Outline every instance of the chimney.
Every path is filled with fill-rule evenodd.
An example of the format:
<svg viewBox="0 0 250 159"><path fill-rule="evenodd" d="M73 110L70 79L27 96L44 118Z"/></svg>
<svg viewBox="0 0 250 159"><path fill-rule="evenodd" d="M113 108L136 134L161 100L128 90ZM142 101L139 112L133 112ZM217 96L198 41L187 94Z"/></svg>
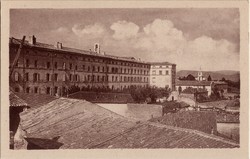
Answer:
<svg viewBox="0 0 250 159"><path fill-rule="evenodd" d="M36 44L36 38L33 34L32 36L29 36L29 44L34 45Z"/></svg>
<svg viewBox="0 0 250 159"><path fill-rule="evenodd" d="M62 49L62 43L58 42L56 44L56 48L58 49Z"/></svg>
<svg viewBox="0 0 250 159"><path fill-rule="evenodd" d="M94 48L94 52L95 52L99 54L100 54L100 47L99 43L95 43Z"/></svg>

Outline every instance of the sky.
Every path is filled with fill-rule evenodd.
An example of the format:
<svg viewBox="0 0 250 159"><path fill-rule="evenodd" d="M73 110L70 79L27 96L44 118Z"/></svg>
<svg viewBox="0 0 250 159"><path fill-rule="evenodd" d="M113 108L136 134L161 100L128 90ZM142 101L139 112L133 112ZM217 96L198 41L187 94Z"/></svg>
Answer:
<svg viewBox="0 0 250 159"><path fill-rule="evenodd" d="M199 70L200 68L205 71L230 70L239 70L240 61L239 63L240 53L239 54L240 43L239 10L234 8L228 9L213 9L209 8L191 9L177 8L127 9L122 9L12 9L10 12L10 37L20 38L24 35L35 35L39 42L54 44L57 42L62 42L63 46L77 48L86 50L93 49L95 43L99 43L101 48L101 52L118 56L126 56L140 58L144 61L151 62L159 62L168 61L177 65L177 70Z"/></svg>

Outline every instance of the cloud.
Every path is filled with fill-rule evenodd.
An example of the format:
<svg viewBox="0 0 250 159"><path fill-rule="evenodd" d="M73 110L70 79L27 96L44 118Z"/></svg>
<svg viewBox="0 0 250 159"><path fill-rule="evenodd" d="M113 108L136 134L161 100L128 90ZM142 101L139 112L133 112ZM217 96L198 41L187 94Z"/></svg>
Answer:
<svg viewBox="0 0 250 159"><path fill-rule="evenodd" d="M71 32L70 31L68 28L64 27L60 27L54 30L51 31L54 33L58 33L63 34Z"/></svg>
<svg viewBox="0 0 250 159"><path fill-rule="evenodd" d="M101 35L105 33L105 27L103 25L96 23L92 25L87 25L83 27L80 25L75 24L72 28L73 33L78 36L81 37L88 35L86 36L92 36L96 37Z"/></svg>
<svg viewBox="0 0 250 159"><path fill-rule="evenodd" d="M172 22L168 20L155 19L152 23L146 25L143 29L144 32L140 34L140 38L139 38L137 43L136 43L135 47L139 49L144 49L148 50L150 49L156 51L174 52L181 47L183 47L182 45L186 43L186 40L183 35L182 31L179 30L175 28Z"/></svg>
<svg viewBox="0 0 250 159"><path fill-rule="evenodd" d="M217 40L212 38L208 36L201 36L193 40L189 40L184 36L182 31L177 29L171 21L166 19L163 20L159 19L155 19L152 23L148 24L143 28L143 32L139 33L139 36L133 44L135 49L139 50L139 52L144 52L140 54L147 60L154 61L167 61L172 62L177 64L177 69L199 69L200 65L204 70L209 70L224 69L229 70L227 69L235 70L239 69L239 55L237 51L237 45L224 39Z"/></svg>
<svg viewBox="0 0 250 159"><path fill-rule="evenodd" d="M110 29L114 31L113 38L118 40L122 40L127 39L134 38L136 37L139 30L139 26L131 22L123 21L119 21L114 23L110 26Z"/></svg>
<svg viewBox="0 0 250 159"><path fill-rule="evenodd" d="M69 37L61 39L72 39L72 43L76 45L76 44L84 48L92 48L93 44L96 42L100 43L102 50L109 54L113 54L119 56L132 56L143 59L145 61L168 61L177 64L177 69L187 69L198 70L200 67L204 70L209 70L211 71L220 69L223 70L239 70L239 52L237 48L237 44L222 38L223 39L215 39L205 34L201 36L191 39L185 36L184 35L183 31L175 27L174 23L168 19L156 19L149 23L140 27L135 23L124 21L118 21L113 23L109 26L96 23L92 25L88 25L84 26L80 25L74 25L71 31L75 34L70 34L70 30L63 27L58 28L55 32L60 33L66 32L65 36Z"/></svg>

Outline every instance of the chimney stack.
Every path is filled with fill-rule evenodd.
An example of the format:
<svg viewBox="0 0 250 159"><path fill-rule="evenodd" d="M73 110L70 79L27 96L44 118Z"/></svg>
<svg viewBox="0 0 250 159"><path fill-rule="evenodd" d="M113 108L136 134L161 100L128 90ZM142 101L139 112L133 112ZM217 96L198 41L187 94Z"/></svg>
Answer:
<svg viewBox="0 0 250 159"><path fill-rule="evenodd" d="M100 54L100 47L99 43L95 43L94 48L94 52L95 52L99 54Z"/></svg>
<svg viewBox="0 0 250 159"><path fill-rule="evenodd" d="M36 38L33 34L32 36L29 36L29 44L34 45L36 44Z"/></svg>
<svg viewBox="0 0 250 159"><path fill-rule="evenodd" d="M58 42L56 44L56 48L58 49L62 49L62 43Z"/></svg>

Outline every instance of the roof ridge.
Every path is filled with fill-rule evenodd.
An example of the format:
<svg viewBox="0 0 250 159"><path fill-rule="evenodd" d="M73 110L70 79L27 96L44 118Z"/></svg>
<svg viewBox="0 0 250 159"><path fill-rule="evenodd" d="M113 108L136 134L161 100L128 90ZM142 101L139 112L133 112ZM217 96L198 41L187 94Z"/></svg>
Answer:
<svg viewBox="0 0 250 159"><path fill-rule="evenodd" d="M136 60L139 58L132 57L135 59L131 59L131 57L125 57L113 55L105 53L106 54L99 54L93 51L92 51L76 48L64 46L60 49L56 48L55 45L37 41L36 44L41 44L39 45L35 45L29 44L27 40L26 39L24 44L28 46L42 48L47 49L56 50L64 52L68 52L80 54L84 54L85 53L87 55L103 57L107 58L111 58L119 60L124 60L130 62L135 62L139 63L148 64L148 62L142 60ZM12 40L8 43L20 43L20 39L13 37L9 37L9 39ZM13 42L13 40L16 40L16 42Z"/></svg>

